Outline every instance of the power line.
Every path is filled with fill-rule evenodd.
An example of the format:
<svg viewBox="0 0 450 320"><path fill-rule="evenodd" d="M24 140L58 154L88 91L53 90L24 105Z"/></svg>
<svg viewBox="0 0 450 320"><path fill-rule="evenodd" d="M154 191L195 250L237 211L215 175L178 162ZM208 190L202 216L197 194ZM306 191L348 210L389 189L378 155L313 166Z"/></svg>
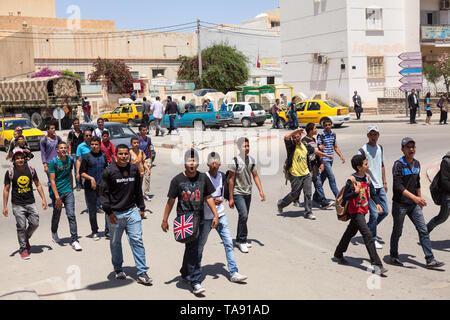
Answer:
<svg viewBox="0 0 450 320"><path fill-rule="evenodd" d="M257 29L242 27L238 25L231 25L212 23L204 21L199 21L210 25L221 27L224 28L229 28L247 30L251 31L270 32L278 33L280 32L276 30L264 29Z"/></svg>
<svg viewBox="0 0 450 320"><path fill-rule="evenodd" d="M274 38L279 38L279 36L271 35L258 34L252 33L248 33L233 31L220 28L212 27L208 27L203 25L201 26L205 29L213 30L217 30L219 32L242 35L256 37Z"/></svg>

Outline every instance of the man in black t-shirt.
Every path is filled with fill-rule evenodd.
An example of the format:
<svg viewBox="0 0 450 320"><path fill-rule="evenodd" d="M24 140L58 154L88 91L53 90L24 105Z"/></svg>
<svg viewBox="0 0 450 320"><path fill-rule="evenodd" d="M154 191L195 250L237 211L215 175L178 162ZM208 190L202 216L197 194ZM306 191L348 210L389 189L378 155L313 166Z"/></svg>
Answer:
<svg viewBox="0 0 450 320"><path fill-rule="evenodd" d="M77 160L76 154L78 145L79 145L84 142L84 137L83 133L80 128L80 124L79 119L77 119L77 118L73 120L73 127L71 131L69 132L68 137L67 143L68 147L68 154L73 158L74 164L75 162L76 164ZM78 179L76 182L76 190L79 191L81 190L81 183ZM74 166L74 175L76 178L77 174L77 169L75 164Z"/></svg>
<svg viewBox="0 0 450 320"><path fill-rule="evenodd" d="M178 199L177 208L177 215L181 216L188 213L192 213L197 218L201 221L204 215L203 207L205 200L214 215L212 226L213 230L218 224L218 215L214 200L211 196L215 191L215 188L207 176L203 173L197 171L199 164L199 157L197 151L190 149L185 154L185 171L174 177L171 182L168 194L168 198L161 227L164 232L169 231L168 218L173 207L176 199ZM181 278L190 283L194 294L202 294L205 290L201 285L200 277L201 271L198 238L185 244L185 249L182 266L180 270Z"/></svg>
<svg viewBox="0 0 450 320"><path fill-rule="evenodd" d="M33 192L32 182L33 180L42 199L42 208L46 211L47 205L42 186L34 169L29 166L25 166L25 155L22 149L16 148L13 152L12 159L15 166L7 171L5 175L4 188L4 200L3 213L6 218L8 215L8 209L7 207L9 192L12 188L12 205L13 213L16 219L17 232L20 249L20 254L23 259L30 259L29 254L31 247L29 240L34 232L38 228L39 222L39 218L37 209L35 204L35 200ZM27 219L28 221L28 229L27 226Z"/></svg>

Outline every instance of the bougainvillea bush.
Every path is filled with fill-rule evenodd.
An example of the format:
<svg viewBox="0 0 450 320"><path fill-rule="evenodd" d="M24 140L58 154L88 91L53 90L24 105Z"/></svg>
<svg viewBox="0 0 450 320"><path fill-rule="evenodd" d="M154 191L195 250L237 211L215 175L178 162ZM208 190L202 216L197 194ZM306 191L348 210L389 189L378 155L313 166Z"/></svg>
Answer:
<svg viewBox="0 0 450 320"><path fill-rule="evenodd" d="M40 71L31 75L31 78L46 77L57 76L61 75L61 71L52 70L47 67L45 67Z"/></svg>

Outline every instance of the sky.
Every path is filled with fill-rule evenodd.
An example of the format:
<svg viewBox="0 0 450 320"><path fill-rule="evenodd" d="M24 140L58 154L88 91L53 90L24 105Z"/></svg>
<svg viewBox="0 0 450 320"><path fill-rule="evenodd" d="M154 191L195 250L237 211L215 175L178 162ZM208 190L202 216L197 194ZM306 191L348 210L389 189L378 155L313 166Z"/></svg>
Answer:
<svg viewBox="0 0 450 320"><path fill-rule="evenodd" d="M253 18L264 11L278 7L278 0L161 0L85 0L56 0L56 14L58 18L70 18L73 12L66 12L70 7L74 5L80 8L81 19L110 20L115 21L115 28L121 30L138 30L175 25L196 21L197 18L204 21L219 24L223 23L234 24L238 24L247 19Z"/></svg>

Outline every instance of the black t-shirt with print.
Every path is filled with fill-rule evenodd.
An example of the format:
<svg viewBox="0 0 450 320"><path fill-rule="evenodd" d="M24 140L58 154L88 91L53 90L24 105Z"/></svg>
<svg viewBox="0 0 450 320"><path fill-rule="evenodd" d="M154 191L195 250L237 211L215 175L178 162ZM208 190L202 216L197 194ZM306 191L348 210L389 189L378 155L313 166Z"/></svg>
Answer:
<svg viewBox="0 0 450 320"><path fill-rule="evenodd" d="M9 170L6 171L5 176L4 185L11 185L12 193L12 203L19 205L27 205L35 203L35 200L33 192L33 181L39 181L39 180L35 171L34 172L33 177L30 170L26 165L24 172L21 172L14 167L13 175L12 184L9 176Z"/></svg>
<svg viewBox="0 0 450 320"><path fill-rule="evenodd" d="M184 173L181 173L172 179L169 190L168 195L169 198L178 198L177 209L177 215L180 216L189 213L191 213L201 218L203 217L203 212L204 198L215 192L215 188L208 177L203 173L197 172L196 176L192 178L188 178Z"/></svg>

